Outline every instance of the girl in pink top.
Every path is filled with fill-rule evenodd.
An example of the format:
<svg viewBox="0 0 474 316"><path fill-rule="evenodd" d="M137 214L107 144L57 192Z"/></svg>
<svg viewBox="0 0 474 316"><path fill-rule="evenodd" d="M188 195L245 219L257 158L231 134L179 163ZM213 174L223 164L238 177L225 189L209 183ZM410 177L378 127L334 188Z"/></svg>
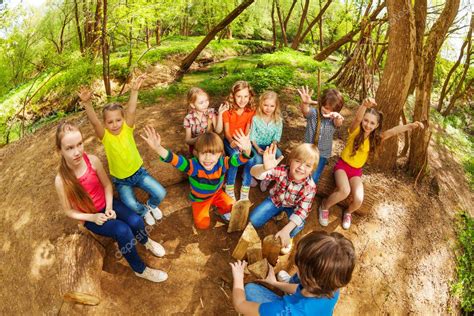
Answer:
<svg viewBox="0 0 474 316"><path fill-rule="evenodd" d="M161 257L165 256L165 250L160 244L148 238L142 218L118 200L113 198L112 185L99 159L93 155L89 155L84 152L82 133L76 126L70 123L64 122L59 124L56 134L56 143L57 149L61 156L61 162L55 180L55 186L62 207L68 217L82 221L87 229L97 234L113 238L117 241L120 250L137 276L156 282L161 282L167 279L166 272L147 267L138 254L135 245L137 241L143 244L156 256Z"/></svg>

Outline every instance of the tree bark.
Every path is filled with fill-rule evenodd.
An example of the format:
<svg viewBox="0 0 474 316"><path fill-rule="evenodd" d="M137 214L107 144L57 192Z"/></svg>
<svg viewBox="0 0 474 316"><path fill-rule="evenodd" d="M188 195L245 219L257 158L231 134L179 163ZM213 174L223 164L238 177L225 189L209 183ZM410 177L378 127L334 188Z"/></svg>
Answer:
<svg viewBox="0 0 474 316"><path fill-rule="evenodd" d="M445 36L455 17L458 11L460 0L447 0L444 8L441 14L436 21L430 31L423 49L423 60L421 68L421 73L417 81L415 91L416 95L415 100L414 120L421 121L426 124L424 130L417 129L412 133L411 142L412 147L409 154L408 167L412 174L419 174L425 167L429 138L429 110L431 99L431 93L434 69L437 55L441 46L445 39Z"/></svg>
<svg viewBox="0 0 474 316"><path fill-rule="evenodd" d="M284 20L283 25L285 30L287 29L288 23L294 8L296 4L297 0L293 0L292 5L291 5L287 15L285 19Z"/></svg>
<svg viewBox="0 0 474 316"><path fill-rule="evenodd" d="M156 46L162 45L161 44L161 24L160 20L157 20L156 23L155 36L156 42Z"/></svg>
<svg viewBox="0 0 474 316"><path fill-rule="evenodd" d="M272 4L271 18L272 22L272 44L273 48L276 48L277 35L276 32L275 13L275 1L273 1Z"/></svg>
<svg viewBox="0 0 474 316"><path fill-rule="evenodd" d="M422 59L424 34L425 32L427 12L427 0L416 0L414 4L415 26L416 37L415 54L415 66L413 74L409 91L409 95L413 94L416 85L418 81L419 74L421 70L421 66L423 61Z"/></svg>
<svg viewBox="0 0 474 316"><path fill-rule="evenodd" d="M318 53L314 58L315 60L320 61L324 60L335 51L345 44L351 41L354 36L361 30L361 25L358 26L342 37L340 39L325 47L325 49ZM369 19L370 21L374 21L379 13L380 13L385 6L385 2L383 2L370 14Z"/></svg>
<svg viewBox="0 0 474 316"><path fill-rule="evenodd" d="M299 39L303 30L304 25L308 11L309 7L309 0L305 0L305 5L304 5L300 21L298 28L291 46L292 49L297 49L300 39Z"/></svg>
<svg viewBox="0 0 474 316"><path fill-rule="evenodd" d="M231 12L217 25L212 29L198 45L182 62L180 68L180 75L181 75L188 71L194 61L201 52L209 43L216 35L216 34L222 30L244 11L247 7L251 5L255 0L245 0L237 7Z"/></svg>
<svg viewBox="0 0 474 316"><path fill-rule="evenodd" d="M77 0L74 0L74 9L76 26L78 38L79 46L81 54L84 53L84 49L82 36L79 18L79 13Z"/></svg>
<svg viewBox="0 0 474 316"><path fill-rule="evenodd" d="M415 32L414 15L411 6L410 0L398 1L400 0L387 0L387 6L389 22L388 39L388 51L387 59L379 87L376 93L376 100L379 108L384 114L383 129L386 130L399 124L404 105L408 94L414 67ZM396 164L398 145L398 138L394 137L385 141L379 155L374 162L375 166L385 170L394 168Z"/></svg>
<svg viewBox="0 0 474 316"><path fill-rule="evenodd" d="M277 14L281 30L282 34L283 44L286 48L288 45L288 43L286 31L283 20L279 3L279 0L275 0L276 4L276 6ZM282 46L281 44L280 47Z"/></svg>
<svg viewBox="0 0 474 316"><path fill-rule="evenodd" d="M101 42L102 50L103 72L103 78L105 89L107 96L111 95L110 75L109 68L109 50L107 38L107 0L103 0L103 7L102 30Z"/></svg>

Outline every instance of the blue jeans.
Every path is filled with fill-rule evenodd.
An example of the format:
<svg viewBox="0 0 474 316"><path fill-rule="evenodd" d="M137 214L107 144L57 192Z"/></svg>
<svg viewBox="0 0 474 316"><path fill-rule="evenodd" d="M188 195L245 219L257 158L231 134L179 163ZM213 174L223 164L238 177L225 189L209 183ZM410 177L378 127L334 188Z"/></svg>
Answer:
<svg viewBox="0 0 474 316"><path fill-rule="evenodd" d="M294 208L288 207L276 207L273 203L270 196L269 196L251 212L250 217L250 221L255 228L261 227L266 223L273 217L277 215L283 211L285 211L289 219L289 217L294 213ZM303 221L301 225L294 228L290 233L290 237L292 238L295 236L304 228L305 222Z"/></svg>
<svg viewBox="0 0 474 316"><path fill-rule="evenodd" d="M277 301L282 300L283 298L272 291L261 285L254 283L249 283L244 286L246 298L247 301L255 302L260 304Z"/></svg>
<svg viewBox="0 0 474 316"><path fill-rule="evenodd" d="M148 238L144 223L141 217L136 214L120 201L114 198L113 203L113 209L116 213L116 219L108 220L102 225L98 225L93 222L85 222L84 226L91 231L96 234L112 238L117 241L120 251L134 271L138 273L142 273L146 266L138 254L135 246L137 241L144 244L148 241ZM105 213L105 209L101 211Z"/></svg>
<svg viewBox="0 0 474 316"><path fill-rule="evenodd" d="M312 177L315 183L316 184L317 184L325 166L327 165L328 159L324 157L320 156L318 163L317 169L316 170L313 174Z"/></svg>
<svg viewBox="0 0 474 316"><path fill-rule="evenodd" d="M226 184L230 185L234 185L235 183L238 167L236 167L230 166L230 167L227 173L227 177ZM242 186L246 186L249 187L251 182L251 179L250 168L246 169L245 167L244 169L242 182ZM228 139L224 139L224 145L225 151L228 156L232 156L236 153L240 153L238 148L232 148L227 140Z"/></svg>
<svg viewBox="0 0 474 316"><path fill-rule="evenodd" d="M131 176L124 179L119 179L112 177L113 182L122 202L129 208L141 216L144 216L147 212L147 208L137 200L133 188L136 187L140 188L149 194L149 199L146 203L153 208L159 205L166 195L166 190L161 184L148 173L146 169L142 166Z"/></svg>

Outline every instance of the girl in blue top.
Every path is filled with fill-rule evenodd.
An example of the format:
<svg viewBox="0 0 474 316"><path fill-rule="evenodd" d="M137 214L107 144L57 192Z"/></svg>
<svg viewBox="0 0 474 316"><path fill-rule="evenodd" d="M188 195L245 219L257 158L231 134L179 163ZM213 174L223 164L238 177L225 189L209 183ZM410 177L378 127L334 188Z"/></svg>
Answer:
<svg viewBox="0 0 474 316"><path fill-rule="evenodd" d="M320 230L320 232L312 232L303 237L298 244L295 259L295 263L297 267L298 283L294 284L277 281L272 267L270 265L267 278L262 281L281 290L288 294L281 296L261 285L250 283L246 285L244 290L243 278L246 261L231 264L234 282L233 289L233 304L237 312L244 315L260 315L264 316L275 315L332 315L339 296L339 289L345 286L350 282L355 263L355 252L352 242L339 233L334 232L330 234Z"/></svg>
<svg viewBox="0 0 474 316"><path fill-rule="evenodd" d="M326 165L332 153L332 148L333 136L336 129L342 125L344 119L340 113L344 105L344 100L342 94L336 89L328 89L324 90L320 97L319 102L311 99L313 91L307 87L303 87L297 90L301 97L301 110L307 122L304 142L317 145L320 152L320 157L316 171L313 174L313 181L317 184L324 168ZM317 105L317 109L309 106L312 104Z"/></svg>
<svg viewBox="0 0 474 316"><path fill-rule="evenodd" d="M280 104L277 93L270 91L265 91L260 97L256 113L252 119L252 123L250 135L250 139L252 143L253 158L245 165L244 172L250 172L250 170L254 165L263 163L263 154L266 148L270 146L272 143L276 145L280 142L282 134L283 123ZM264 180L260 181L260 187L262 192L266 191L269 182ZM282 154L280 149L276 148L276 158L279 158ZM256 180L252 178L251 186L256 186Z"/></svg>

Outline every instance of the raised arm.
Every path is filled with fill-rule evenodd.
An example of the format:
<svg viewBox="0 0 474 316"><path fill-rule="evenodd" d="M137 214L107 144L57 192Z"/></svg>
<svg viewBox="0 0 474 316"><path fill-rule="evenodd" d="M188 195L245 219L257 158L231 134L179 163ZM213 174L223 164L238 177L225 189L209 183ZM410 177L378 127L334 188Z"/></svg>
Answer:
<svg viewBox="0 0 474 316"><path fill-rule="evenodd" d="M161 158L164 159L168 156L168 150L161 146L161 138L160 136L155 130L152 126L148 125L144 127L145 135L140 135L152 149L156 151Z"/></svg>
<svg viewBox="0 0 474 316"><path fill-rule="evenodd" d="M384 141L392 137L404 132L413 130L417 128L424 128L424 126L421 122L417 121L415 121L415 122L404 125L402 125L396 126L390 129L383 132L382 133L382 141Z"/></svg>
<svg viewBox="0 0 474 316"><path fill-rule="evenodd" d="M226 102L222 104L219 107L217 115L217 117L214 127L215 125L215 127L214 131L218 134L220 134L222 132L223 128L223 115L228 109L229 111L229 104Z"/></svg>
<svg viewBox="0 0 474 316"><path fill-rule="evenodd" d="M363 119L366 111L369 108L376 106L376 101L372 98L366 98L359 107L354 118L349 130L349 132L352 132L359 126Z"/></svg>
<svg viewBox="0 0 474 316"><path fill-rule="evenodd" d="M276 156L276 150L277 146L275 144L271 144L270 146L265 149L263 156L263 164L258 164L252 167L251 170L251 175L260 180L264 180L263 179L268 171L274 168L283 160L284 156L282 156L277 159L275 158Z"/></svg>
<svg viewBox="0 0 474 316"><path fill-rule="evenodd" d="M98 138L102 140L104 136L105 130L101 122L98 118L92 106L92 93L87 87L83 87L79 90L78 95L79 99L85 110L88 118L94 129L95 133Z"/></svg>
<svg viewBox="0 0 474 316"><path fill-rule="evenodd" d="M126 115L126 122L128 126L133 127L135 122L136 111L138 96L138 92L145 78L145 75L141 75L131 81L131 85L130 96L127 106Z"/></svg>
<svg viewBox="0 0 474 316"><path fill-rule="evenodd" d="M313 94L313 90L306 86L304 86L297 90L301 98L301 100L300 109L304 117L307 118L310 113L311 108L310 105L312 104L317 105L318 103L317 101L313 101L311 98L312 94Z"/></svg>
<svg viewBox="0 0 474 316"><path fill-rule="evenodd" d="M78 210L72 208L72 207L68 200L64 189L64 185L60 175L58 174L55 179L55 186L61 206L67 216L73 219L77 220L93 222L97 224L97 225L101 225L107 221L107 217L102 213L88 214L90 213L84 213Z"/></svg>

